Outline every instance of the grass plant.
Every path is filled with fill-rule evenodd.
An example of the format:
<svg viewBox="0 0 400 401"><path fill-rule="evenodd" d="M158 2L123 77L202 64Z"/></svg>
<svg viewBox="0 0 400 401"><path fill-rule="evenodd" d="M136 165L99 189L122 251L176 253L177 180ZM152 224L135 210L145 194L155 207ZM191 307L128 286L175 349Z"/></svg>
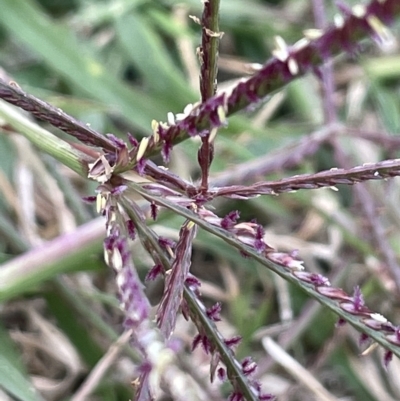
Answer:
<svg viewBox="0 0 400 401"><path fill-rule="evenodd" d="M6 400L178 400L395 400L399 398L400 340L398 309L400 294L398 183L400 160L398 78L400 72L397 40L400 2L396 0L373 0L368 3L315 0L260 1L124 0L92 1L0 0L0 193L0 315L0 398Z"/></svg>

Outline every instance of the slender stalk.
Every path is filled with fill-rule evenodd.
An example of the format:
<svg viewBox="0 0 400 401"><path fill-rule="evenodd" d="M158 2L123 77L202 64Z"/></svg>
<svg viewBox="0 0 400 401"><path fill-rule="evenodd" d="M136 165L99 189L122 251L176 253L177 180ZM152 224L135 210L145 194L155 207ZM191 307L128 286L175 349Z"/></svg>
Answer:
<svg viewBox="0 0 400 401"><path fill-rule="evenodd" d="M200 89L202 102L206 101L215 95L217 87L217 73L218 47L221 34L219 31L219 0L208 0L204 2L204 8L201 22L202 30L202 43L199 54L201 67L200 70ZM212 161L214 149L213 140L210 140L210 132L202 138L202 144L198 154L198 158L201 169L201 186L202 190L207 191L208 187L208 183L209 169Z"/></svg>
<svg viewBox="0 0 400 401"><path fill-rule="evenodd" d="M365 163L364 165L346 169L333 168L329 170L313 174L305 174L282 179L278 181L271 181L261 182L248 186L243 186L237 185L213 189L213 196L241 197L243 198L261 195L275 195L281 193L295 191L301 189L314 189L326 187L332 187L339 184L352 185L361 182L371 180L382 180L380 179L395 177L400 175L400 159L392 159L374 163Z"/></svg>
<svg viewBox="0 0 400 401"><path fill-rule="evenodd" d="M97 146L110 150L115 150L115 145L104 136L64 112L60 109L53 106L31 95L26 93L16 84L12 82L8 84L0 79L0 97L8 102L28 111L38 118L49 123L67 133L75 137L85 144Z"/></svg>
<svg viewBox="0 0 400 401"><path fill-rule="evenodd" d="M82 176L87 176L87 165L91 160L88 156L74 148L48 131L33 122L24 116L16 109L4 102L0 102L0 115L12 128L14 130L23 135L33 144L42 151L50 155ZM0 98L5 94L1 92L2 84L0 80Z"/></svg>

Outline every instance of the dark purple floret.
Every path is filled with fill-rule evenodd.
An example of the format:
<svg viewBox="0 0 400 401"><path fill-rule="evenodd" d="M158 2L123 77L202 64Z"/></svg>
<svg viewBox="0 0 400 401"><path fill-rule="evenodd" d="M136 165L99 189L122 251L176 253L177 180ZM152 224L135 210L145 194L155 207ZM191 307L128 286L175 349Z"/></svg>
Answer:
<svg viewBox="0 0 400 401"><path fill-rule="evenodd" d="M211 352L212 347L211 343L206 335L197 334L194 339L192 345L192 351L198 347L201 344L206 354L210 354Z"/></svg>
<svg viewBox="0 0 400 401"><path fill-rule="evenodd" d="M391 361L393 357L393 353L391 351L387 350L384 355L383 361L383 365L385 369L387 369L389 364Z"/></svg>
<svg viewBox="0 0 400 401"><path fill-rule="evenodd" d="M203 337L199 334L197 334L194 338L192 344L192 351L196 349L199 345L201 342L201 337Z"/></svg>
<svg viewBox="0 0 400 401"><path fill-rule="evenodd" d="M110 252L114 248L115 240L116 239L111 236L109 236L105 238L103 242L105 250Z"/></svg>
<svg viewBox="0 0 400 401"><path fill-rule="evenodd" d="M151 268L147 274L145 278L146 281L154 281L158 276L162 274L164 270L162 265L161 264L157 264Z"/></svg>
<svg viewBox="0 0 400 401"><path fill-rule="evenodd" d="M126 147L126 143L121 139L114 135L115 134L108 133L106 135L117 148L124 148Z"/></svg>
<svg viewBox="0 0 400 401"><path fill-rule="evenodd" d="M147 373L147 374L151 372L152 368L152 365L150 361L146 360L145 360L138 366L137 370L138 374L142 375Z"/></svg>
<svg viewBox="0 0 400 401"><path fill-rule="evenodd" d="M139 146L139 143L135 137L129 132L127 134L128 140L132 147L133 148L135 149L136 148Z"/></svg>
<svg viewBox="0 0 400 401"><path fill-rule="evenodd" d="M129 237L131 240L135 240L136 236L136 229L133 221L131 220L127 220L126 223L126 225Z"/></svg>
<svg viewBox="0 0 400 401"><path fill-rule="evenodd" d="M319 286L330 286L330 283L328 278L320 274L314 273L313 272L311 279L311 281L314 285Z"/></svg>
<svg viewBox="0 0 400 401"><path fill-rule="evenodd" d="M96 202L97 197L95 196L85 196L81 198L83 199L82 200L86 203L91 204L95 202Z"/></svg>
<svg viewBox="0 0 400 401"><path fill-rule="evenodd" d="M254 373L257 368L257 364L253 361L251 357L247 357L241 362L243 373L247 376L248 376Z"/></svg>
<svg viewBox="0 0 400 401"><path fill-rule="evenodd" d="M164 163L168 163L170 159L171 152L173 148L173 145L171 141L166 140L165 142L164 140L162 147L161 152L163 159Z"/></svg>
<svg viewBox="0 0 400 401"><path fill-rule="evenodd" d="M335 325L336 327L340 327L346 325L346 323L347 323L345 319L341 318L339 318Z"/></svg>
<svg viewBox="0 0 400 401"><path fill-rule="evenodd" d="M242 337L238 335L237 336L233 336L233 337L229 339L225 339L224 341L226 345L230 348L231 348L235 347L239 345L242 339Z"/></svg>
<svg viewBox="0 0 400 401"><path fill-rule="evenodd" d="M194 293L198 299L201 295L200 290L201 283L196 277L189 273L188 277L186 277L185 281L185 285L187 285Z"/></svg>
<svg viewBox="0 0 400 401"><path fill-rule="evenodd" d="M262 253L265 250L266 246L266 245L263 238L264 236L264 230L262 226L261 225L257 225L256 229L256 233L254 245L255 249L258 253Z"/></svg>
<svg viewBox="0 0 400 401"><path fill-rule="evenodd" d="M240 214L237 210L229 212L222 220L221 223L221 227L227 230L228 230L234 226L237 222L240 216Z"/></svg>
<svg viewBox="0 0 400 401"><path fill-rule="evenodd" d="M189 274L185 281L185 285L186 284L191 287L199 287L201 286L201 282L194 276Z"/></svg>
<svg viewBox="0 0 400 401"><path fill-rule="evenodd" d="M220 317L221 308L221 304L222 303L218 302L211 307L206 310L207 315L210 319L211 320L216 322L217 321L221 321L221 315Z"/></svg>
<svg viewBox="0 0 400 401"><path fill-rule="evenodd" d="M224 381L227 379L227 374L225 369L221 367L217 369L217 376L219 380Z"/></svg>
<svg viewBox="0 0 400 401"><path fill-rule="evenodd" d="M158 208L156 204L152 202L150 205L150 210L151 216L154 221L157 219L158 212Z"/></svg>
<svg viewBox="0 0 400 401"><path fill-rule="evenodd" d="M176 242L168 238L161 236L159 236L158 241L159 245L164 248L172 248L172 249L176 247Z"/></svg>
<svg viewBox="0 0 400 401"><path fill-rule="evenodd" d="M243 393L241 393L237 391L234 392L229 396L228 401L243 401L245 400L242 394Z"/></svg>
<svg viewBox="0 0 400 401"><path fill-rule="evenodd" d="M145 158L141 158L137 163L136 166L136 170L139 175L142 176L144 175L144 173L146 165L146 160Z"/></svg>
<svg viewBox="0 0 400 401"><path fill-rule="evenodd" d="M354 292L353 298L352 298L354 309L357 311L362 310L365 304L365 303L359 286L356 286Z"/></svg>
<svg viewBox="0 0 400 401"><path fill-rule="evenodd" d="M293 274L295 276L299 279L306 282L310 283L318 287L321 286L325 286L330 287L330 283L328 278L320 274L302 271L294 271Z"/></svg>
<svg viewBox="0 0 400 401"><path fill-rule="evenodd" d="M115 187L111 190L111 194L113 195L117 195L115 196L122 194L127 188L127 186L125 185L120 185Z"/></svg>
<svg viewBox="0 0 400 401"><path fill-rule="evenodd" d="M207 336L202 336L202 346L206 354L211 354L212 350L212 345L210 341Z"/></svg>
<svg viewBox="0 0 400 401"><path fill-rule="evenodd" d="M363 333L361 333L359 339L359 346L361 347L365 345L368 341L369 340L369 336L367 334Z"/></svg>

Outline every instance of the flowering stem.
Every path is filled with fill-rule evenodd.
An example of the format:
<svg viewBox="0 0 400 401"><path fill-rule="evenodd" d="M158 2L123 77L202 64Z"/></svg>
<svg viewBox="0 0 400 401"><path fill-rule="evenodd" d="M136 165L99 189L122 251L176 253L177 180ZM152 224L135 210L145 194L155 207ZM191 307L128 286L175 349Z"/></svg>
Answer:
<svg viewBox="0 0 400 401"><path fill-rule="evenodd" d="M129 186L144 197L192 221L205 230L216 236L248 256L253 258L266 267L301 289L319 302L327 307L340 317L348 322L358 330L366 334L378 343L395 354L396 356L400 357L400 345L394 344L387 339L387 334L392 332L384 329L376 330L371 328L364 323L363 318L370 316L372 312L365 313L362 315L352 314L342 308L337 298L324 295L321 287L309 283L297 277L298 271L279 264L271 260L259 253L253 248L246 245L228 231L206 221L197 214L168 200L158 196L153 195L144 189L139 185L133 183ZM327 286L322 286L325 289L330 289L337 294L340 294L340 299L345 299L350 298L342 290Z"/></svg>
<svg viewBox="0 0 400 401"><path fill-rule="evenodd" d="M257 73L250 78L241 82L235 87L230 95L218 94L213 96L194 109L188 116L171 125L164 126L158 125L155 134L147 140L145 148L141 158L146 158L158 152L163 148L168 148L186 139L189 134L191 136L217 128L225 123L225 116L229 116L259 101L294 80L315 69L329 58L345 51L354 52L357 48L359 41L371 35L378 37L384 34L385 24L392 23L400 13L400 2L396 0L372 0L367 6L359 5L350 15L331 26L316 39L303 38L292 46L284 46L276 52L277 56L268 61ZM106 137L90 129L59 110L31 96L25 94L18 88L14 88L0 81L0 98L31 112L55 126L76 137L84 143L99 146L111 151L115 151L115 144ZM137 164L137 149L127 164L116 169L114 173L120 173L129 170Z"/></svg>
<svg viewBox="0 0 400 401"><path fill-rule="evenodd" d="M348 169L341 169L335 168L313 174L306 174L285 178L278 181L271 181L259 182L249 186L241 186L237 185L213 189L213 196L217 196L248 197L260 195L275 195L281 193L299 190L300 189L315 189L325 187L332 187L339 184L352 185L361 182L371 180L379 180L394 177L400 175L400 159L392 159L374 163L368 163Z"/></svg>
<svg viewBox="0 0 400 401"><path fill-rule="evenodd" d="M276 53L276 57L271 59L255 74L251 78L242 81L235 87L230 95L222 94L215 95L194 109L188 116L172 125L158 126L156 132L146 144L145 157L158 152L164 143L175 144L191 136L217 128L225 123L225 116L229 116L254 104L296 79L315 69L332 57L345 51L351 53L357 49L359 41L369 36L380 37L385 24L391 23L400 13L400 2L396 0L372 0L368 6L361 5L351 14L332 25L316 39L303 38L292 46L283 45ZM136 163L133 162L120 171L125 171Z"/></svg>
<svg viewBox="0 0 400 401"><path fill-rule="evenodd" d="M234 381L234 385L240 390L246 401L259 401L258 398L252 390L249 381L240 368L240 363L237 362L234 357L232 351L223 341L214 322L210 320L202 308L195 294L185 285L184 292L184 297L191 310L196 316L196 321L202 326L198 327L199 330L204 330L207 336L219 352L221 359L226 366L230 380Z"/></svg>
<svg viewBox="0 0 400 401"><path fill-rule="evenodd" d="M183 290L183 297L189 306L190 310L194 317L193 321L197 325L201 325L197 329L204 331L209 339L220 354L221 359L228 369L228 376L234 381L233 385L238 388L248 401L259 401L252 391L251 386L248 380L241 370L240 365L236 360L232 352L225 343L214 322L207 315L204 307L199 300L197 296L188 284L185 284ZM121 203L129 217L135 222L140 239L151 256L158 255L154 261L156 263L161 263L165 271L171 270L172 264L164 249L162 249L158 241L156 233L152 230L142 221L142 217L137 212L137 210L131 208L132 202L126 198L121 197Z"/></svg>

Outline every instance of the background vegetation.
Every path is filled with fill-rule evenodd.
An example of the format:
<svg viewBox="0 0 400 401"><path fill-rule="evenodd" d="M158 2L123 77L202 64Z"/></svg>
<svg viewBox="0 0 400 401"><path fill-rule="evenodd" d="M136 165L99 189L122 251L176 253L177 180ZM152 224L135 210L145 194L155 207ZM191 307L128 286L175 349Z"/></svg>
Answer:
<svg viewBox="0 0 400 401"><path fill-rule="evenodd" d="M85 179L34 146L19 133L6 109L0 106L0 168L0 374L1 400L127 400L132 398L138 356L124 335L114 274L104 263L102 245L105 234L103 217L98 217L94 206L82 203L82 197L93 195L98 183ZM126 140L127 131L139 139L151 133L151 120L166 121L168 112L181 113L187 104L199 101L199 65L196 49L201 43L201 28L191 16L200 18L204 5L199 0L52 0L0 1L0 62L2 80L13 81L25 91L59 108L99 132L113 134ZM229 118L229 125L218 132L210 177L211 185L246 184L342 167L346 168L398 157L400 120L399 99L400 58L396 39L400 25L395 23L381 47L371 40L362 41L357 51L334 58L333 69L301 77L259 104ZM242 336L236 355L239 361L250 354L258 364L257 377L265 391L277 395L280 400L398 400L400 365L395 357L387 369L383 368L384 351L380 348L359 356L371 343L350 325L341 325L336 315L307 296L303 291L205 231L200 230L194 244L191 272L201 280L202 301L208 306L222 302L222 321L217 325L225 337ZM399 180L397 178L353 186L337 185L338 190L324 189L260 197L246 201L220 198L212 204L219 217L239 209L242 221L256 220L264 226L266 242L284 253L297 249L308 271L327 276L333 285L351 294L359 285L369 308L397 324L399 320ZM305 0L222 0L219 29L224 32L219 48L219 88L228 90L241 77L253 73L276 50L276 35L291 45L303 37L305 31L334 21L338 11L332 1L325 1L324 18L313 16L321 2ZM175 393L165 388L161 399L219 400L228 398L232 387L218 379L209 381L210 359L200 347L191 351L197 328L180 315L174 335L179 345L176 367L183 388ZM201 141L191 137L174 148L168 168L193 183L201 176L197 156ZM160 235L177 241L183 218L163 210L151 227ZM153 262L137 240L132 246L135 265L143 281ZM146 293L155 307L161 299L163 288L161 279L146 284ZM71 136L26 114L32 122L70 143L75 142ZM326 71L332 79L332 86L320 82ZM163 159L155 155L154 161L160 165Z"/></svg>

